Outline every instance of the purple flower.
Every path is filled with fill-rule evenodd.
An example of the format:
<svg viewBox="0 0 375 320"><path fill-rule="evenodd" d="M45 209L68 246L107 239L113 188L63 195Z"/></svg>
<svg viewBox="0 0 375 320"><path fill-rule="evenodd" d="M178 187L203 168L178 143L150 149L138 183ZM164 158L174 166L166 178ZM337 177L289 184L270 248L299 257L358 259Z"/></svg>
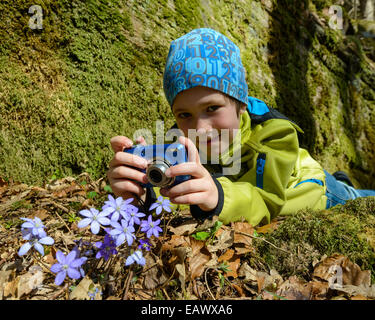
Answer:
<svg viewBox="0 0 375 320"><path fill-rule="evenodd" d="M139 241L140 243L138 247L140 249L144 249L148 251L150 251L151 245L148 239L142 240L144 239L140 239Z"/></svg>
<svg viewBox="0 0 375 320"><path fill-rule="evenodd" d="M59 285L63 282L67 275L72 279L78 279L82 276L77 268L81 267L81 265L85 263L87 258L81 258L75 259L77 252L73 249L66 257L61 251L57 251L56 256L58 263L54 264L50 269L53 273L57 273L55 280L55 285Z"/></svg>
<svg viewBox="0 0 375 320"><path fill-rule="evenodd" d="M156 237L158 237L160 232L163 230L158 226L160 223L160 219L156 220L157 221L152 221L152 217L153 216L149 215L148 220L143 220L141 224L141 231L143 232L147 232L146 236L149 238L153 235Z"/></svg>
<svg viewBox="0 0 375 320"><path fill-rule="evenodd" d="M139 218L141 218L145 216L145 214L141 212L138 212L138 208L137 207L133 207L136 209L128 208L127 212L127 216L126 220L127 220L129 225L133 225L136 224L140 225L140 223L141 223Z"/></svg>
<svg viewBox="0 0 375 320"><path fill-rule="evenodd" d="M81 250L80 252L79 248L82 242L81 243L81 239L78 244L79 245L77 245L71 250L76 252L76 257L77 259L81 259L81 261L83 261L84 264L87 260L87 257L81 257ZM86 276L85 275L85 273L82 267L80 265L79 270L79 271L82 277Z"/></svg>
<svg viewBox="0 0 375 320"><path fill-rule="evenodd" d="M43 245L51 245L55 242L54 241L51 237L46 236L42 238L38 238L37 236L33 236L26 240L30 240L30 242L26 242L26 243L22 245L18 252L18 255L21 256L25 254L29 251L31 247L34 247L43 257L44 255L44 250Z"/></svg>
<svg viewBox="0 0 375 320"><path fill-rule="evenodd" d="M135 262L140 265L144 266L146 262L146 261L142 254L142 251L138 250L136 251L126 259L125 266L128 266L134 263Z"/></svg>
<svg viewBox="0 0 375 320"><path fill-rule="evenodd" d="M158 201L154 203L150 206L149 211L151 211L156 208L156 214L159 215L162 211L163 209L168 212L170 212L172 211L170 207L171 205L171 204L170 200L166 199L163 198L163 196L159 196L157 200Z"/></svg>
<svg viewBox="0 0 375 320"><path fill-rule="evenodd" d="M99 211L93 208L89 209L91 210L82 210L81 209L80 214L86 217L86 218L80 221L79 220L78 226L79 228L83 228L90 224L91 224L91 232L94 234L98 234L98 233L100 229L100 225L109 225L111 221L107 218L106 218L110 213L111 212L105 210L99 213Z"/></svg>
<svg viewBox="0 0 375 320"><path fill-rule="evenodd" d="M123 244L126 238L126 240L129 246L132 245L135 236L133 233L135 230L133 226L129 225L127 221L124 219L121 220L121 225L117 222L111 222L111 224L114 228L108 233L112 236L117 236L116 241L116 246Z"/></svg>
<svg viewBox="0 0 375 320"><path fill-rule="evenodd" d="M30 231L33 236L37 236L40 238L42 238L46 236L46 234L44 230L45 227L42 222L40 218L36 217L34 219L24 218L20 218L25 221L21 226L22 229L25 230L30 230Z"/></svg>
<svg viewBox="0 0 375 320"><path fill-rule="evenodd" d="M121 214L126 220L127 218L127 209L135 206L129 204L134 200L134 198L130 198L124 201L122 197L115 198L111 195L109 193L108 197L109 201L105 201L105 205L101 208L106 211L108 210L111 215L111 221L115 221L116 223L119 219Z"/></svg>
<svg viewBox="0 0 375 320"><path fill-rule="evenodd" d="M109 259L110 255L113 255L118 253L116 249L115 250L116 247L114 239L108 234L106 234L103 242L96 242L95 245L97 247L100 249L96 255L96 258L99 259L103 256L106 262Z"/></svg>

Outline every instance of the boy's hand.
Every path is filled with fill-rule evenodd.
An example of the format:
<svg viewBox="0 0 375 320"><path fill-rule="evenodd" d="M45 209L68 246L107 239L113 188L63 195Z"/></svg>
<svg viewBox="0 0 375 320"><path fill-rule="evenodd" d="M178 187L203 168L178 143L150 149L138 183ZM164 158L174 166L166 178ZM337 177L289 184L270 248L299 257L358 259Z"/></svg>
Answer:
<svg viewBox="0 0 375 320"><path fill-rule="evenodd" d="M202 211L208 211L212 210L217 206L218 200L218 190L209 172L203 166L200 162L199 154L197 148L191 140L185 137L181 136L178 141L185 146L188 152L188 158L189 162L176 165L169 168L165 173L168 176L191 175L192 179L181 183L169 189L165 188L160 189L161 194L164 196L169 197L172 203L183 204L198 205Z"/></svg>
<svg viewBox="0 0 375 320"><path fill-rule="evenodd" d="M139 197L145 194L145 190L136 181L143 183L148 183L146 174L128 166L144 169L147 167L147 161L141 157L124 152L123 149L131 147L133 143L129 138L122 136L116 136L111 139L111 146L115 154L109 164L109 169L107 172L108 179L113 192L117 197L121 196L125 199L132 198L136 193ZM145 145L145 141L143 137L139 137L135 142Z"/></svg>

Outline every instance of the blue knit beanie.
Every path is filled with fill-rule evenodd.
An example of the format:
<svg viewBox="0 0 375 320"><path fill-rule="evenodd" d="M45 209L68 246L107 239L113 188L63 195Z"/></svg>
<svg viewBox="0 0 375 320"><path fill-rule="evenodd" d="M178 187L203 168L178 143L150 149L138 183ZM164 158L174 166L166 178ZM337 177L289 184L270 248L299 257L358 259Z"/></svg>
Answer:
<svg viewBox="0 0 375 320"><path fill-rule="evenodd" d="M182 91L198 86L208 87L222 92L246 104L248 103L248 87L245 78L245 71L241 61L239 48L230 40L227 37L216 31L208 28L196 29L173 41L172 41L166 63L163 80L164 92L171 107L177 95L177 94Z"/></svg>

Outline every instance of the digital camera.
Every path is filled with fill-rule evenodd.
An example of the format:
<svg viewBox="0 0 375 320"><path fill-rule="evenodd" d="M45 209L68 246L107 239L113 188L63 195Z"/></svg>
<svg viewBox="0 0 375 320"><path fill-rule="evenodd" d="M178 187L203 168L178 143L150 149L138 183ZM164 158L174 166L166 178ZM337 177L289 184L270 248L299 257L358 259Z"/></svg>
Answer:
<svg viewBox="0 0 375 320"><path fill-rule="evenodd" d="M145 173L146 173L149 183L145 184L140 184L144 187L154 187L169 188L188 180L192 177L189 175L182 175L174 177L168 177L165 175L165 171L172 166L183 163L188 162L187 151L183 145L178 143L171 144L165 144L145 146L139 145L130 148L126 148L122 151L142 157L148 161L148 168L143 170L137 169Z"/></svg>

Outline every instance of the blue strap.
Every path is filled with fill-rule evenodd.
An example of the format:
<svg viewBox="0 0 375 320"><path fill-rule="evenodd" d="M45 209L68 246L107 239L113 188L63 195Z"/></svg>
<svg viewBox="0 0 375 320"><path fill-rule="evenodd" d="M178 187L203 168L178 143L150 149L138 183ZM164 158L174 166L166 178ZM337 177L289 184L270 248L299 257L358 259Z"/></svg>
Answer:
<svg viewBox="0 0 375 320"><path fill-rule="evenodd" d="M248 107L247 105L248 111L252 114L259 115L263 115L269 112L270 111L269 108L263 101L253 97L249 96L248 97Z"/></svg>
<svg viewBox="0 0 375 320"><path fill-rule="evenodd" d="M266 161L266 154L262 153L260 153L257 159L256 170L256 181L257 187L263 189L263 179L264 169Z"/></svg>
<svg viewBox="0 0 375 320"><path fill-rule="evenodd" d="M321 180L315 179L308 179L303 181L302 181L297 184L294 188L303 183L308 182L312 182L318 184L322 186L324 186L324 184Z"/></svg>

